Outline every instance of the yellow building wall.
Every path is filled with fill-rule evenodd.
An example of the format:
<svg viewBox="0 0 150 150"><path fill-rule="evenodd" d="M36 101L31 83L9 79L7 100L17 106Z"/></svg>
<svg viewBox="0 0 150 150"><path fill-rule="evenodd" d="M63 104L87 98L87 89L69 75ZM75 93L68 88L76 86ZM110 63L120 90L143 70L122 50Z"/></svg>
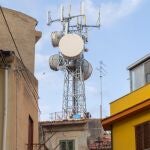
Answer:
<svg viewBox="0 0 150 150"><path fill-rule="evenodd" d="M143 112L135 115L131 117L129 117L123 120L117 122L113 124L113 129L112 133L113 139L113 150L136 150L135 137L135 126L144 122L149 121L150 121L150 110L147 110Z"/></svg>
<svg viewBox="0 0 150 150"><path fill-rule="evenodd" d="M122 97L115 101L110 104L110 114L113 115L124 110L129 108L139 103L140 103L145 100L150 98L150 84L148 84L144 86L143 87L138 89L139 90L134 91L131 93Z"/></svg>

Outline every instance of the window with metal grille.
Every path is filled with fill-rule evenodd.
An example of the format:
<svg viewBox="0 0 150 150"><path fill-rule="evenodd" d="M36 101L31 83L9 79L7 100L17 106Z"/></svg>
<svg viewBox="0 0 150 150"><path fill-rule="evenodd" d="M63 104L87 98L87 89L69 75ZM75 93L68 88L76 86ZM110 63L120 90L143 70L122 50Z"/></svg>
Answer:
<svg viewBox="0 0 150 150"><path fill-rule="evenodd" d="M150 121L148 122L146 122L136 126L135 129L136 146L136 150L150 150Z"/></svg>
<svg viewBox="0 0 150 150"><path fill-rule="evenodd" d="M75 141L73 140L61 140L60 143L60 150L75 150Z"/></svg>

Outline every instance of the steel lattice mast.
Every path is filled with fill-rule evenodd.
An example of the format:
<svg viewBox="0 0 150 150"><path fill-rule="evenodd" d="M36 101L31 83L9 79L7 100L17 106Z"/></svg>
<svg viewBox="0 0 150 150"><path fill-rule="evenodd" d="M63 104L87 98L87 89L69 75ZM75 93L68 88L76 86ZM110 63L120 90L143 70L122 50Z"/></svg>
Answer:
<svg viewBox="0 0 150 150"><path fill-rule="evenodd" d="M66 69L64 69L65 74L64 77L64 87L63 100L63 104L62 108L63 112L65 118L71 117L74 114L78 114L82 116L83 117L85 117L86 111L87 113L86 106L85 88L84 82L82 68L82 60L79 60L74 63L76 63L76 67L72 68L72 69L66 66Z"/></svg>
<svg viewBox="0 0 150 150"><path fill-rule="evenodd" d="M48 25L49 25L54 22L61 22L62 26L63 26L63 30L59 32L53 32L52 35L52 43L54 47L59 47L60 51L60 53L52 56L50 58L50 68L55 71L62 70L64 71L64 81L63 102L62 106L63 118L66 119L78 117L81 118L86 118L88 115L86 108L86 103L85 88L84 81L88 79L90 76L92 72L92 67L88 61L84 59L84 52L88 52L84 45L88 42L88 35L87 37L88 28L93 27L99 28L100 26L100 10L99 12L98 21L98 25L92 26L94 25L87 25L86 22L86 17L83 11L83 2L81 5L80 15L71 16L71 5L69 5L69 8L68 17L64 17L64 8L65 7L61 6L61 10L60 19L52 20L51 17L50 12L48 12ZM74 19L76 19L76 24L74 24Z"/></svg>

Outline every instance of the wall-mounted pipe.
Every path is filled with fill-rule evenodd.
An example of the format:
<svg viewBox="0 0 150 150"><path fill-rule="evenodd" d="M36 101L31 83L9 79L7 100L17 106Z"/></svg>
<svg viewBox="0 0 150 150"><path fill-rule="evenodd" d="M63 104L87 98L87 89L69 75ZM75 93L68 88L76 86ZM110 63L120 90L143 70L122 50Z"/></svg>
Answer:
<svg viewBox="0 0 150 150"><path fill-rule="evenodd" d="M6 150L7 142L7 131L8 117L8 68L6 65L4 72L4 115L3 130L3 145L2 150Z"/></svg>

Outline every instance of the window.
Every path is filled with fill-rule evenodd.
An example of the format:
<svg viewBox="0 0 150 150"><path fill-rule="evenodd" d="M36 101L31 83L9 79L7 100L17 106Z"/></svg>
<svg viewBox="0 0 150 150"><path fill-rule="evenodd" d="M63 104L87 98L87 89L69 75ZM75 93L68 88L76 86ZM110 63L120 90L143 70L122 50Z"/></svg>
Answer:
<svg viewBox="0 0 150 150"><path fill-rule="evenodd" d="M135 127L135 131L136 145L136 150L149 150L150 148L150 121L148 122L146 122Z"/></svg>
<svg viewBox="0 0 150 150"><path fill-rule="evenodd" d="M146 79L146 83L150 83L150 60L146 62L145 65L145 71Z"/></svg>
<svg viewBox="0 0 150 150"><path fill-rule="evenodd" d="M28 124L28 150L33 150L33 121L31 117L29 115Z"/></svg>
<svg viewBox="0 0 150 150"><path fill-rule="evenodd" d="M134 68L131 72L131 78L132 86L132 90L135 90L141 87L145 84L144 69L144 65L142 64Z"/></svg>
<svg viewBox="0 0 150 150"><path fill-rule="evenodd" d="M60 143L60 150L75 150L75 141L73 140L61 140Z"/></svg>
<svg viewBox="0 0 150 150"><path fill-rule="evenodd" d="M150 60L147 61L137 66L130 70L131 86L131 90L133 91L143 86L147 83L150 83Z"/></svg>
<svg viewBox="0 0 150 150"><path fill-rule="evenodd" d="M150 73L149 73L147 74L146 75L146 83L150 83Z"/></svg>

